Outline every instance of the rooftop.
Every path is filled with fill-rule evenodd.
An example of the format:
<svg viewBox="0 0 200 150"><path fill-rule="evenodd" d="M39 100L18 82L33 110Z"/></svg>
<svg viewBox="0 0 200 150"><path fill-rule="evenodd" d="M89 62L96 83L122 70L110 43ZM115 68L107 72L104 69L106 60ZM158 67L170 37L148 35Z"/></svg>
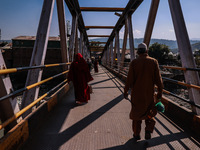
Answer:
<svg viewBox="0 0 200 150"><path fill-rule="evenodd" d="M36 36L19 36L12 39L13 40L36 40ZM49 41L60 41L60 37L49 37Z"/></svg>

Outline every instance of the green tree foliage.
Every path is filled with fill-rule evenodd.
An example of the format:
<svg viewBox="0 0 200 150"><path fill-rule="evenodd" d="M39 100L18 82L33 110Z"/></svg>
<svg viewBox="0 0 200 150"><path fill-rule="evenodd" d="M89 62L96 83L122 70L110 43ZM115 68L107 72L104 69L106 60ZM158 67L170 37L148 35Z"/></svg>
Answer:
<svg viewBox="0 0 200 150"><path fill-rule="evenodd" d="M173 55L168 54L170 53L170 50L168 46L164 44L155 43L153 44L149 47L149 53L148 51L149 56L150 56L158 60L159 64L162 65L170 64L175 63L175 59L174 59Z"/></svg>

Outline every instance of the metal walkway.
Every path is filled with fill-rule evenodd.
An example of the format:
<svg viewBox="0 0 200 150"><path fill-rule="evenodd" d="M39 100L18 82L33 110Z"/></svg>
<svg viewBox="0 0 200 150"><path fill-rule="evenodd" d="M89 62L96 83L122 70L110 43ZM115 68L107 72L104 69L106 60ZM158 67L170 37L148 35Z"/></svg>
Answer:
<svg viewBox="0 0 200 150"><path fill-rule="evenodd" d="M163 114L158 114L156 118L156 127L151 140L148 140L148 145L145 144L144 135L144 122L142 125L141 140L137 142L134 141L132 137L132 132L131 121L129 118L129 112L131 107L129 101L123 99L123 88L124 84L104 68L99 66L99 73L93 73L92 75L94 79L91 83L94 92L91 96L91 100L86 105L77 106L74 101L74 92L72 88L68 93L60 102L48 118L44 118L43 126L32 136L29 138L28 142L24 145L23 150L58 150L56 149L65 150L96 150L100 149L109 150L115 150L120 149L122 150L159 149L200 149L200 144L198 140L188 132L182 129Z"/></svg>

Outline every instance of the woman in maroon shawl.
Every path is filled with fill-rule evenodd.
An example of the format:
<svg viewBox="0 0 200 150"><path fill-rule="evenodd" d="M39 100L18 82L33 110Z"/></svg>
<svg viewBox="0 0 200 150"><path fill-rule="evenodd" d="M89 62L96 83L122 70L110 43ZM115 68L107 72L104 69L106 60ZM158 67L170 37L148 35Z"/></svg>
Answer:
<svg viewBox="0 0 200 150"><path fill-rule="evenodd" d="M75 95L75 99L76 103L80 103L79 104L83 103L87 103L90 98L90 92L88 84L89 81L93 80L92 76L91 75L87 64L83 57L80 53L78 53L75 55L75 59L72 63L70 67L70 69L68 75L68 82L72 81L74 86Z"/></svg>

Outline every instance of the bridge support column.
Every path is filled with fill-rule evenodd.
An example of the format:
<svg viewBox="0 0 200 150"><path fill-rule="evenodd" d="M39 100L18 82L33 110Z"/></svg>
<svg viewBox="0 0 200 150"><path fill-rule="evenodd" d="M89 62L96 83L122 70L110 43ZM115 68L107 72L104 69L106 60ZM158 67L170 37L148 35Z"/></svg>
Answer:
<svg viewBox="0 0 200 150"><path fill-rule="evenodd" d="M108 49L109 51L109 67L111 67L111 43L110 41Z"/></svg>
<svg viewBox="0 0 200 150"><path fill-rule="evenodd" d="M117 58L117 65L118 71L119 73L120 65L120 52L119 39L119 31L116 31L115 35L116 33L116 37L115 40L116 44Z"/></svg>
<svg viewBox="0 0 200 150"><path fill-rule="evenodd" d="M106 48L107 60L107 66L109 66L109 60L110 62L109 53L109 44Z"/></svg>
<svg viewBox="0 0 200 150"><path fill-rule="evenodd" d="M60 40L61 48L62 62L64 63L69 62L68 55L67 39L66 33L67 29L66 31L65 17L64 4L63 0L57 0L57 2L56 0L57 4L58 20L59 24ZM63 68L65 70L69 69L68 68L68 66L64 65Z"/></svg>
<svg viewBox="0 0 200 150"><path fill-rule="evenodd" d="M74 54L77 54L79 50L78 45L79 45L78 34L78 25L76 29L75 43L75 47Z"/></svg>
<svg viewBox="0 0 200 150"><path fill-rule="evenodd" d="M74 58L74 51L75 45L76 33L77 29L78 19L77 15L72 15L72 26L70 39L69 54L69 58L70 62L72 62Z"/></svg>
<svg viewBox="0 0 200 150"><path fill-rule="evenodd" d="M10 98L0 101L0 118L1 122L4 122L10 118L16 113L19 111L19 107L16 98ZM6 95L11 93L13 90L12 84L10 79L9 74L5 74L7 75L1 75L0 78L0 97L2 97ZM0 50L0 69L6 69L6 65L4 61L4 59ZM4 133L6 133L17 124L17 121L13 121L12 123L5 127Z"/></svg>
<svg viewBox="0 0 200 150"><path fill-rule="evenodd" d="M147 23L145 33L143 42L147 45L148 48L149 46L149 45L151 38L152 33L155 21L155 20L157 13L158 8L160 0L152 0L151 4L151 8L150 9Z"/></svg>
<svg viewBox="0 0 200 150"><path fill-rule="evenodd" d="M178 47L180 54L182 65L182 67L191 68L196 68L196 66L193 55L192 50L185 23L181 8L180 1L178 0L169 0L170 9L172 17L174 27L178 45ZM198 72L192 71L187 71L185 72L184 72L186 83L190 84L199 85L200 85L199 75ZM188 89L189 93L189 96L190 100L197 104L200 104L200 91L196 89L192 88L190 88ZM200 109L198 109L194 107L192 107L193 112L198 114L199 116L200 112Z"/></svg>
<svg viewBox="0 0 200 150"><path fill-rule="evenodd" d="M113 58L114 60L113 51L113 41L111 41L110 44L110 49L111 61L111 69L113 66Z"/></svg>
<svg viewBox="0 0 200 150"><path fill-rule="evenodd" d="M131 57L131 62L134 58L135 60L135 56L134 43L133 33L132 24L132 18L131 20L132 15L128 15L128 26L129 40L130 51Z"/></svg>
<svg viewBox="0 0 200 150"><path fill-rule="evenodd" d="M83 34L84 33L80 32L80 36L79 47L79 53L81 53L82 55L83 43Z"/></svg>
<svg viewBox="0 0 200 150"><path fill-rule="evenodd" d="M53 11L54 5L55 0L44 0L40 21L37 33L36 39L33 50L30 65L31 66L43 65L45 60L46 53L49 35L50 26L52 18ZM39 87L29 90L24 92L22 102L21 108L23 108L30 104L31 103L36 99L37 99L39 92ZM41 81L42 73L43 72L42 69L36 69L32 70L29 70L26 82L26 86L30 85L37 82ZM24 113L23 117L24 117L33 110L28 110L28 111Z"/></svg>
<svg viewBox="0 0 200 150"><path fill-rule="evenodd" d="M116 46L116 33L115 36L115 45L113 55L113 60L114 66L115 68L117 64L116 61L117 63L116 58L117 49Z"/></svg>
<svg viewBox="0 0 200 150"><path fill-rule="evenodd" d="M125 55L127 43L128 29L128 20L126 16L125 23L125 29L123 42L122 53L121 59L120 70L121 71L124 65Z"/></svg>

